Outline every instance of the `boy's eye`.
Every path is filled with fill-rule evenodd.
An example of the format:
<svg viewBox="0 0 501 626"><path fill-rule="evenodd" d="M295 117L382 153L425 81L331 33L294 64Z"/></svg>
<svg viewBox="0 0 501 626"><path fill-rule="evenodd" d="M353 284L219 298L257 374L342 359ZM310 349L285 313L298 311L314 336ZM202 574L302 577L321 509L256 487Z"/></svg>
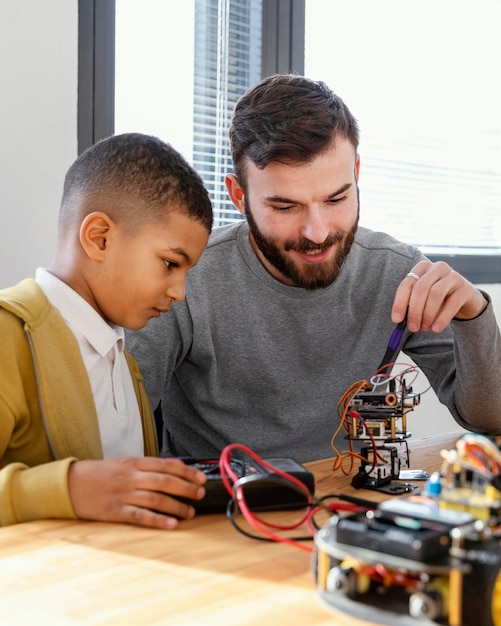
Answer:
<svg viewBox="0 0 501 626"><path fill-rule="evenodd" d="M176 267L177 267L177 263L164 259L164 263L167 269L170 270Z"/></svg>

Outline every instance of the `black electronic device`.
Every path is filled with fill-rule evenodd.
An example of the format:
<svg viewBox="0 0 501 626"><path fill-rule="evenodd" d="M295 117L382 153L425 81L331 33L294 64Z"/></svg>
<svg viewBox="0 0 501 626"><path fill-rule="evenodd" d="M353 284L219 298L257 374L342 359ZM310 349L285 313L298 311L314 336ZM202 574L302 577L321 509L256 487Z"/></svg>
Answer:
<svg viewBox="0 0 501 626"><path fill-rule="evenodd" d="M407 525L403 524L403 514L398 512L394 514L386 512L382 507L368 513L361 513L339 518L336 529L336 541L341 544L353 546L417 561L423 561L434 557L438 558L448 553L450 545L449 537L452 524L441 511L437 511L436 519L430 520L416 520L417 513L412 517L407 517ZM453 517L461 519L462 515L458 514ZM471 522L471 516L466 515L467 519Z"/></svg>
<svg viewBox="0 0 501 626"><path fill-rule="evenodd" d="M501 578L501 549L499 538L491 531L487 520L476 519L471 512L442 508L430 497L389 500L370 510L331 518L315 537L316 550L313 561L315 580L320 597L326 605L373 623L395 626L496 626L499 622L499 601Z"/></svg>
<svg viewBox="0 0 501 626"><path fill-rule="evenodd" d="M241 486L248 506L252 510L257 511L301 508L307 505L307 498L298 488L285 478L266 469L258 463L250 459L243 460L234 458L231 462L231 468L239 480L236 484ZM182 461L204 472L207 478L205 485L206 495L200 500L179 499L192 504L198 514L203 513L216 513L225 512L231 497L222 481L219 459L200 459L180 457ZM288 457L262 459L268 464L280 471L291 475L300 480L312 495L314 492L314 475L302 465Z"/></svg>

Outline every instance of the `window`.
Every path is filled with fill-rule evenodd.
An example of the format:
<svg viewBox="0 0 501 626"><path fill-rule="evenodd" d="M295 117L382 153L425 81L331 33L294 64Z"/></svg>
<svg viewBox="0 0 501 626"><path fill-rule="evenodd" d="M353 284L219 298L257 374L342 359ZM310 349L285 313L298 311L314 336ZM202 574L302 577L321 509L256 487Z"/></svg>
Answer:
<svg viewBox="0 0 501 626"><path fill-rule="evenodd" d="M173 0L79 0L80 25L79 130L80 149L104 135L127 130L151 132L174 144L200 172L212 196L218 225L240 218L228 199L223 178L232 167L227 142L227 124L233 105L247 87L273 72L295 71L323 80L341 95L361 122L361 223L418 244L434 259L443 258L475 283L501 282L501 123L496 111L501 110L501 96L495 80L501 45L497 30L501 15L501 1L495 0L349 0L186 0L180 3Z"/></svg>
<svg viewBox="0 0 501 626"><path fill-rule="evenodd" d="M305 0L305 73L315 79L323 80L343 98L359 121L361 132L360 155L361 223L371 228L390 232L400 239L414 243L429 255L460 256L490 267L501 283L501 93L495 79L501 54L501 40L497 34L501 20L501 2L494 0L465 1L461 0L350 0Z"/></svg>
<svg viewBox="0 0 501 626"><path fill-rule="evenodd" d="M158 0L140 3L135 0L116 0L116 16L115 132L140 131L156 135L176 147L198 171L210 193L215 211L215 224L220 225L237 219L241 216L229 200L224 183L224 176L232 167L227 137L229 120L234 104L247 88L261 78L261 44L262 0L185 0L181 2Z"/></svg>

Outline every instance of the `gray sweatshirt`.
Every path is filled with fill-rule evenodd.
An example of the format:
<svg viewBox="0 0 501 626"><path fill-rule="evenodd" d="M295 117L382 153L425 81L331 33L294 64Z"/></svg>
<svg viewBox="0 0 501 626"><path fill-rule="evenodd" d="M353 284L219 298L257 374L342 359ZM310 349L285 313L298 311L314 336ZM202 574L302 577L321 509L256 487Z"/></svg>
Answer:
<svg viewBox="0 0 501 626"><path fill-rule="evenodd" d="M215 230L199 263L188 274L185 302L175 303L168 314L151 321L143 330L127 333L127 346L138 362L152 406L156 408L161 400L164 419L164 442L162 454L214 459L228 443L242 443L264 457L287 456L303 462L332 456L331 438L338 425L337 401L353 382L371 378L384 356L394 326L390 316L395 292L402 278L424 257L418 250L387 235L360 227L350 252L336 281L327 288L312 291L284 285L273 278L263 267L249 245L248 224L244 221ZM475 320L455 321L441 334L405 332L402 350L418 364L437 394L462 428L493 434L501 433L501 340L491 303Z"/></svg>

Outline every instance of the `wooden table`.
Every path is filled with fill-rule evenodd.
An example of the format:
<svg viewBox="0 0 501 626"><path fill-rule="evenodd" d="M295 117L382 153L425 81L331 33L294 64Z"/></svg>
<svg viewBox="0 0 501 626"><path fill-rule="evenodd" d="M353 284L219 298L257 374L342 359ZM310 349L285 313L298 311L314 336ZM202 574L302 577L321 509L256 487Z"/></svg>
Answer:
<svg viewBox="0 0 501 626"><path fill-rule="evenodd" d="M319 602L314 586L309 553L284 544L263 542L248 538L237 532L223 514L210 514L181 523L175 531L150 530L127 525L63 520L44 520L0 529L0 625L5 626L115 625L126 626L282 626L326 626L368 623L343 615L335 614ZM432 471L440 465L439 450L452 448L462 431L409 442L411 450L411 467ZM354 491L349 484L352 477L332 472L332 459L308 464L316 476L316 495L342 491L368 499L380 500L380 494L369 490Z"/></svg>

